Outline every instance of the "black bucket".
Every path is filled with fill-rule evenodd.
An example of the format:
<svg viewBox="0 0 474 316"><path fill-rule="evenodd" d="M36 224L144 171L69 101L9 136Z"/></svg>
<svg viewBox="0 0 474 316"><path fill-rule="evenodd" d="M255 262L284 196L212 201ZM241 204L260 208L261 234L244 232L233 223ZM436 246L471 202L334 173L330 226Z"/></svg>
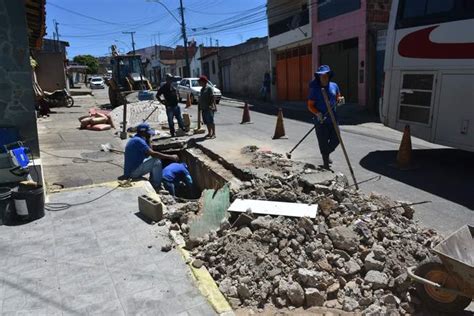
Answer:
<svg viewBox="0 0 474 316"><path fill-rule="evenodd" d="M0 226L2 225L6 225L10 223L14 214L14 207L12 197L11 198L12 193L10 188L4 187L0 187Z"/></svg>
<svg viewBox="0 0 474 316"><path fill-rule="evenodd" d="M23 220L27 220L31 221L36 220L41 218L45 216L44 203L44 191L42 185L38 185L34 187L20 187L16 190L12 191L12 198L14 201L17 215Z"/></svg>

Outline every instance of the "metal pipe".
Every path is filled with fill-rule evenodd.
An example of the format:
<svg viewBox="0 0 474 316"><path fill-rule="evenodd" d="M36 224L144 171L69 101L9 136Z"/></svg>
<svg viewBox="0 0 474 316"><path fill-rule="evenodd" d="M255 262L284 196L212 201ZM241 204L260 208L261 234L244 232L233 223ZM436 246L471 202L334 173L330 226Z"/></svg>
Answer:
<svg viewBox="0 0 474 316"><path fill-rule="evenodd" d="M331 106L325 88L321 88L321 91L323 95L327 108L329 114L331 118L332 123L335 130L342 149L347 163L356 188L356 190L359 190L359 188L357 180L356 180L352 166L344 144L341 135L339 127L337 123Z"/></svg>

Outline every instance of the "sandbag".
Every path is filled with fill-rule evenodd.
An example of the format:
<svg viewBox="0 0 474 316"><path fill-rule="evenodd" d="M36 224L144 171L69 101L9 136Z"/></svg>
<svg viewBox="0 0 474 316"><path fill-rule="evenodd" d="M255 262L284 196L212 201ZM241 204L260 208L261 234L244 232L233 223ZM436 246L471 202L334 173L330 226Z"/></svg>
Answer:
<svg viewBox="0 0 474 316"><path fill-rule="evenodd" d="M96 117L91 119L91 124L93 125L102 124L106 124L108 120L107 117Z"/></svg>
<svg viewBox="0 0 474 316"><path fill-rule="evenodd" d="M88 125L92 124L92 117L86 117L80 120L80 128L82 129L87 128Z"/></svg>
<svg viewBox="0 0 474 316"><path fill-rule="evenodd" d="M88 126L87 129L97 131L103 131L112 129L110 124L95 124L97 125Z"/></svg>

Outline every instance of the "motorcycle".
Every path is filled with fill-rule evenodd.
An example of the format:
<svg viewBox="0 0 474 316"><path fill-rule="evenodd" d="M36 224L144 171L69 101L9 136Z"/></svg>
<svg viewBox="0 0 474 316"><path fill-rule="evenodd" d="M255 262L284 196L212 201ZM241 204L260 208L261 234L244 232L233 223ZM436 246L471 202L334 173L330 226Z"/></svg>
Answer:
<svg viewBox="0 0 474 316"><path fill-rule="evenodd" d="M49 107L66 107L71 108L74 104L74 100L66 89L61 89L63 90L56 90L52 92L43 91L44 95L43 100L48 103Z"/></svg>

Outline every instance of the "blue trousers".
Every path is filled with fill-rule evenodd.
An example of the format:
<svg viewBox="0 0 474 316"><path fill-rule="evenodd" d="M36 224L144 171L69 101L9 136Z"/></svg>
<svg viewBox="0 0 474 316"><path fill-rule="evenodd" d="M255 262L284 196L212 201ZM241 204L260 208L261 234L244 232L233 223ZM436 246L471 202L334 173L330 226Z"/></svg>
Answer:
<svg viewBox="0 0 474 316"><path fill-rule="evenodd" d="M185 130L185 128L181 113L181 109L180 109L179 105L177 105L173 107L166 107L167 116L168 120L168 123L171 135L175 136L174 135L175 133L174 120L174 116L177 119L179 128L183 130Z"/></svg>
<svg viewBox="0 0 474 316"><path fill-rule="evenodd" d="M317 122L315 123L316 131L316 135L318 140L320 151L323 156L328 155L336 149L339 144L339 140L337 136L336 132L331 122L326 120L323 124Z"/></svg>
<svg viewBox="0 0 474 316"><path fill-rule="evenodd" d="M163 181L163 184L165 188L172 196L176 196L175 185L173 182Z"/></svg>
<svg viewBox="0 0 474 316"><path fill-rule="evenodd" d="M131 178L139 178L149 173L150 173L150 181L153 187L159 189L161 184L162 176L162 164L160 159L156 158L149 157L143 161L141 165L131 173Z"/></svg>

